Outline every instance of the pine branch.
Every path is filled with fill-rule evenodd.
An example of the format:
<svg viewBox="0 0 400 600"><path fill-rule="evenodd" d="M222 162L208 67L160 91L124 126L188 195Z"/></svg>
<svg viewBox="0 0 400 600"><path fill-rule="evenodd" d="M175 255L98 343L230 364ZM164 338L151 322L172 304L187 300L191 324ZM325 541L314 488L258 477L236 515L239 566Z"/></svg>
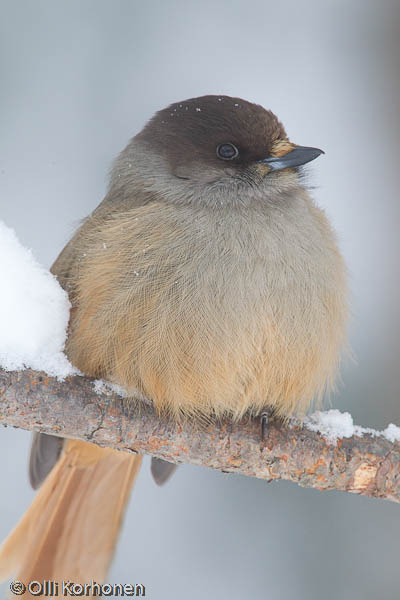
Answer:
<svg viewBox="0 0 400 600"><path fill-rule="evenodd" d="M246 418L236 425L226 421L203 425L190 422L180 425L157 416L149 406L139 402L127 402L115 393L96 394L92 379L78 376L70 377L63 382L36 371L7 372L0 370L0 420L2 424L95 443L125 451L144 453L178 463L190 463L268 480L283 479L320 490L340 490L400 502L400 444L367 434L339 440L336 445L331 445L320 435L300 426L288 427L275 420L268 425L264 441L261 441L259 420Z"/></svg>

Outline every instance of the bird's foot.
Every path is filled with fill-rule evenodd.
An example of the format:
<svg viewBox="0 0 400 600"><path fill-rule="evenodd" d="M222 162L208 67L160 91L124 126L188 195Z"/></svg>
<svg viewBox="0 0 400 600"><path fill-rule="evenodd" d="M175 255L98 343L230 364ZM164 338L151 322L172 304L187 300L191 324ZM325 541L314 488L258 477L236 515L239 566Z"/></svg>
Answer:
<svg viewBox="0 0 400 600"><path fill-rule="evenodd" d="M261 412L260 416L261 434L261 440L264 441L267 428L270 421L272 420L273 416L273 411L270 409L265 409Z"/></svg>

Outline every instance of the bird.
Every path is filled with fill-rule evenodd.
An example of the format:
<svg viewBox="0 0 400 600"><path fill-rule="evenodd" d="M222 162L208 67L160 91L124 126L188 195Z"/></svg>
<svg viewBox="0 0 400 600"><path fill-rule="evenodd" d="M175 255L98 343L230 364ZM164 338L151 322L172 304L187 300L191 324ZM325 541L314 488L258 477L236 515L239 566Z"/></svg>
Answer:
<svg viewBox="0 0 400 600"><path fill-rule="evenodd" d="M87 376L120 384L131 398L140 394L151 402L160 419L209 421L223 417L238 422L246 413L255 417L271 412L279 419L303 414L335 386L345 343L348 310L346 269L332 225L310 195L304 166L324 153L320 149L292 143L274 113L253 102L225 95L207 95L171 104L155 114L118 156L112 166L108 189L102 203L85 219L50 269L68 294L72 307L65 351L72 364ZM31 506L0 548L0 575L3 579L16 571L20 581L41 580L104 581L114 550L129 495L141 464L141 457L88 443L35 433L30 456L30 481L39 490ZM175 465L155 459L151 468L157 483L163 483L172 473Z"/></svg>

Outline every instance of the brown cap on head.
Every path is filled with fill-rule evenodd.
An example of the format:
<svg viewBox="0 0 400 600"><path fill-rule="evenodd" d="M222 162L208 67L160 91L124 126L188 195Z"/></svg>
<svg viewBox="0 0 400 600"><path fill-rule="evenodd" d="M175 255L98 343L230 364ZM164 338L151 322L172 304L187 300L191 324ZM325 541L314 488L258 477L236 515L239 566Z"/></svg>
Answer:
<svg viewBox="0 0 400 600"><path fill-rule="evenodd" d="M231 174L235 169L245 169L251 165L256 165L258 172L264 176L270 172L300 166L312 160L322 153L320 149L297 146L288 140L284 127L273 113L259 105L237 98L226 96L209 95L176 103L157 113L134 139L148 143L154 151L166 157L172 172L191 176L198 167L214 172L227 169Z"/></svg>
<svg viewBox="0 0 400 600"><path fill-rule="evenodd" d="M157 149L168 157L172 164L181 163L184 159L190 162L199 161L221 165L221 159L217 157L216 148L223 144L232 144L239 150L239 156L230 159L230 163L244 165L264 158L269 155L275 142L286 138L286 132L274 114L260 106L241 99L225 96L209 95L176 103L156 113L137 138L151 143L153 149Z"/></svg>

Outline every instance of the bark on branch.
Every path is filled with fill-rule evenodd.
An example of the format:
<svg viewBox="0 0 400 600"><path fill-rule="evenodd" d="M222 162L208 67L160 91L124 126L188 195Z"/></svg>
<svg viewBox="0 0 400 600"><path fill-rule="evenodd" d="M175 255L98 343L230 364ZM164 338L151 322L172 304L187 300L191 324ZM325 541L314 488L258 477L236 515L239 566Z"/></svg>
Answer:
<svg viewBox="0 0 400 600"><path fill-rule="evenodd" d="M320 490L339 490L400 502L400 443L391 443L384 438L367 435L339 440L336 445L330 445L318 434L298 426L287 428L281 422L273 421L268 426L264 441L260 439L260 421L246 418L237 425L226 421L204 425L189 423L182 425L157 417L149 406L138 403L129 404L129 410L121 397L115 394L97 395L91 379L79 376L69 377L63 382L36 371L7 372L0 370L0 423L17 427L95 443L125 451L144 453L178 463L190 463L268 480L283 479Z"/></svg>

